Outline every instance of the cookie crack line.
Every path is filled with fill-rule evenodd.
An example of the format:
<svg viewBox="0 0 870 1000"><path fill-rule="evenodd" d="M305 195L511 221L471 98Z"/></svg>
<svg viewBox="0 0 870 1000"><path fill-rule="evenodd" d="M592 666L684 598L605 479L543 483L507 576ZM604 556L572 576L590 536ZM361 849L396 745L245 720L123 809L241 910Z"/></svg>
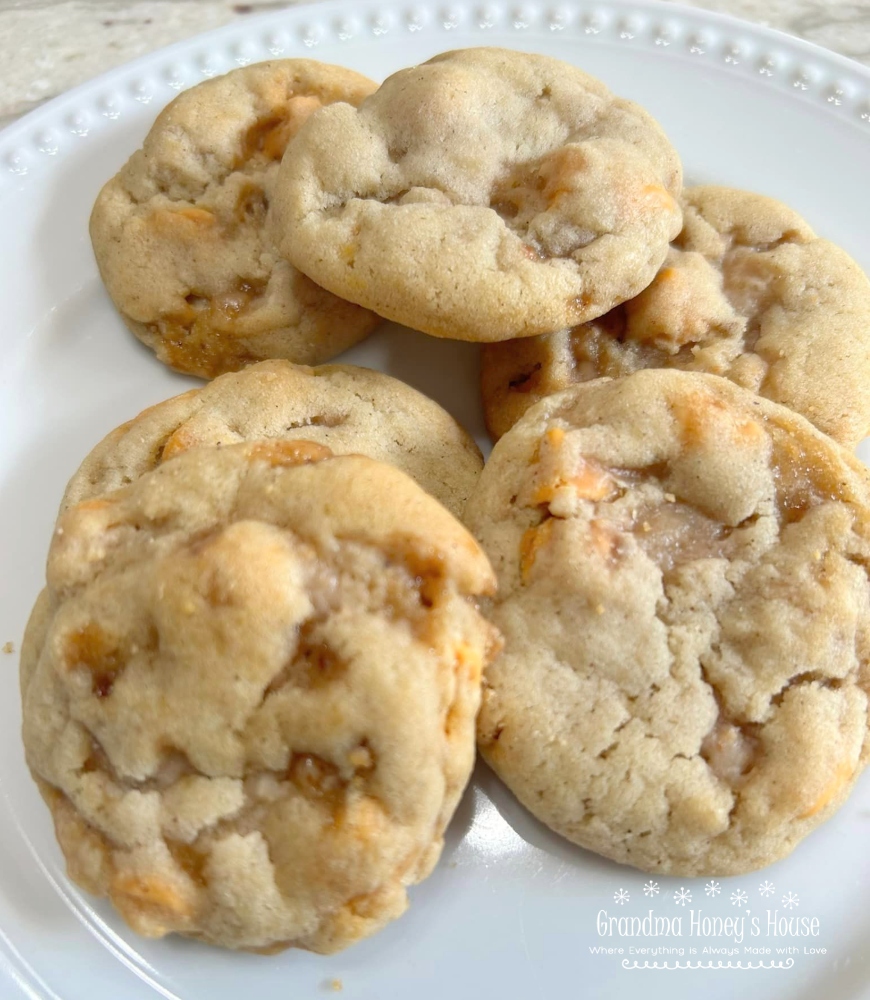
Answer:
<svg viewBox="0 0 870 1000"><path fill-rule="evenodd" d="M770 705L779 707L786 693L800 686L817 686L832 690L839 690L848 684L857 680L857 669L853 669L842 676L832 676L819 671L803 671L793 676L776 692L770 697Z"/></svg>

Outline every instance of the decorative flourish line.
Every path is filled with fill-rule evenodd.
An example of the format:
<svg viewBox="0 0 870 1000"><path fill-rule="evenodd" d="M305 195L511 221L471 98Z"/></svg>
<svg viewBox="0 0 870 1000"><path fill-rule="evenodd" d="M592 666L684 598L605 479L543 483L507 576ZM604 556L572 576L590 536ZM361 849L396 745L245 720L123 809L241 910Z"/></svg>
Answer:
<svg viewBox="0 0 870 1000"><path fill-rule="evenodd" d="M755 964L751 962L745 965L739 959L736 964L729 961L724 963L720 960L716 962L708 961L706 964L700 961L693 964L690 960L683 964L677 961L672 966L666 961L661 964L657 962L650 963L646 960L641 965L635 960L623 959L621 964L623 969L632 970L652 969L662 971L688 970L705 969L709 970L730 969L750 970L765 969L791 969L794 964L794 958L789 958L784 961L773 961L768 964L761 961Z"/></svg>

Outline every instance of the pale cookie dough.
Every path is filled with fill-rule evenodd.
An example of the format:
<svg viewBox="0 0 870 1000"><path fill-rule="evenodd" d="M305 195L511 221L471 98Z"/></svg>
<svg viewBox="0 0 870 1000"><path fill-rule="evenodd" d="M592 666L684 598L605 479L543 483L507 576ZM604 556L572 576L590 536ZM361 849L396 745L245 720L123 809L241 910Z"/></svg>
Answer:
<svg viewBox="0 0 870 1000"><path fill-rule="evenodd" d="M224 445L257 439L292 438L319 442L339 454L359 453L398 467L459 516L484 464L478 448L466 431L435 402L409 386L376 370L340 365L308 368L281 361L268 361L221 377L203 388L193 390L151 407L110 433L88 455L67 486L62 508L124 486L177 453L202 445Z"/></svg>
<svg viewBox="0 0 870 1000"><path fill-rule="evenodd" d="M359 456L332 457L328 449L309 441L265 441L184 453L114 494L73 507L58 522L49 555L46 590L35 607L22 655L23 733L27 762L53 815L71 878L91 894L109 897L131 928L151 938L177 932L228 948L273 951L292 946L332 953L376 931L407 908L406 887L428 876L439 856L446 826L472 770L481 671L497 644L497 634L476 609L474 597L493 590L493 571L472 537L435 501L394 468Z"/></svg>
<svg viewBox="0 0 870 1000"><path fill-rule="evenodd" d="M657 123L641 107L611 94L604 84L566 63L548 57L493 48L454 51L392 76L357 109L335 105L312 118L298 133L281 168L274 198L274 237L288 260L326 288L381 315L436 336L475 341L493 341L553 331L598 316L651 282L680 226L680 161Z"/></svg>
<svg viewBox="0 0 870 1000"><path fill-rule="evenodd" d="M315 109L334 102L359 103L377 85L349 70L301 58L254 64L204 82L178 96L158 117L142 147L101 191L91 217L90 231L99 270L111 297L131 331L173 369L207 378L235 370L253 361L277 357L308 364L325 362L367 335L379 321L376 316L323 290L280 257L266 231L266 220L281 157L290 138Z"/></svg>
<svg viewBox="0 0 870 1000"><path fill-rule="evenodd" d="M870 430L870 281L843 250L816 235L796 212L768 197L732 189L710 186L691 188L684 193L684 227L653 283L635 298L593 322L555 334L484 347L481 379L487 426L497 439L538 399L576 383L603 376L618 377L643 368L677 368L720 375L796 411L844 445L853 448Z"/></svg>
<svg viewBox="0 0 870 1000"><path fill-rule="evenodd" d="M870 475L860 463L801 417L715 376L659 370L577 386L535 405L496 445L465 515L496 569L500 588L489 615L504 636L504 654L487 670L478 744L487 760L527 808L557 832L588 849L647 871L691 876L740 874L778 861L843 804L868 757L868 688L870 684Z"/></svg>

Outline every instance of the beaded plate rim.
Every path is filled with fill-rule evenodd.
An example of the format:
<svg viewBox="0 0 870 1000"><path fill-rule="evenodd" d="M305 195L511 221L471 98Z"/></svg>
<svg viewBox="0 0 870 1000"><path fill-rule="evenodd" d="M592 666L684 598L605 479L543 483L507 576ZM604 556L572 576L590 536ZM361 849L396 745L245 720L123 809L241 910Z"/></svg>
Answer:
<svg viewBox="0 0 870 1000"><path fill-rule="evenodd" d="M870 132L870 68L809 42L723 14L659 0L609 0L597 3L440 2L364 0L350 8L344 0L331 0L254 15L150 53L111 70L43 104L0 132L0 193L23 189L74 151L82 141L102 133L144 105L161 106L183 89L231 69L269 58L313 56L326 45L357 43L365 36L380 38L406 32L417 37L440 32L448 49L460 43L487 44L487 36L508 30L525 39L556 34L586 45L622 45L706 64L809 103Z"/></svg>

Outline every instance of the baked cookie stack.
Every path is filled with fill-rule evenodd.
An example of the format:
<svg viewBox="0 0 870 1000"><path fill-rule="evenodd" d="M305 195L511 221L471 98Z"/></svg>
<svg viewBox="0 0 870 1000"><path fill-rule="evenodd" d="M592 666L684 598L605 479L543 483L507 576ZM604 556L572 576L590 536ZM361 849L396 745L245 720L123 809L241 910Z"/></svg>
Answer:
<svg viewBox="0 0 870 1000"><path fill-rule="evenodd" d="M655 279L640 294L590 322L539 337L485 346L482 363L482 388L487 425L495 440L508 430L535 401L575 384L601 377L617 378L647 368L668 368L716 374L798 412L841 444L853 449L870 430L870 284L858 265L841 249L816 235L796 212L768 197L723 187L705 186L686 189L682 195L683 225Z"/></svg>
<svg viewBox="0 0 870 1000"><path fill-rule="evenodd" d="M358 104L376 88L375 83L349 70L301 59L261 63L209 80L180 95L159 116L140 149L101 191L91 217L91 237L101 276L125 323L162 361L177 370L208 378L269 358L286 358L302 364L321 364L363 338L379 323L378 317L326 292L294 268L278 253L265 225L281 159L290 139L315 110L336 101Z"/></svg>
<svg viewBox="0 0 870 1000"><path fill-rule="evenodd" d="M51 810L72 879L111 900L132 927L151 937L176 932L227 947L269 952L292 946L330 953L372 933L405 910L408 887L431 873L478 748L526 807L564 837L614 860L656 872L727 876L781 859L844 802L870 754L870 475L848 452L870 427L870 284L857 265L786 207L761 196L714 186L683 190L680 159L653 118L574 67L545 57L494 48L447 53L375 84L350 71L299 59L262 63L204 83L175 99L94 207L90 230L102 279L128 327L168 366L215 381L148 409L98 443L68 485L20 661L27 762ZM486 466L470 436L435 402L381 372L323 363L368 334L383 317L438 337L482 343L483 406L496 446Z"/></svg>

